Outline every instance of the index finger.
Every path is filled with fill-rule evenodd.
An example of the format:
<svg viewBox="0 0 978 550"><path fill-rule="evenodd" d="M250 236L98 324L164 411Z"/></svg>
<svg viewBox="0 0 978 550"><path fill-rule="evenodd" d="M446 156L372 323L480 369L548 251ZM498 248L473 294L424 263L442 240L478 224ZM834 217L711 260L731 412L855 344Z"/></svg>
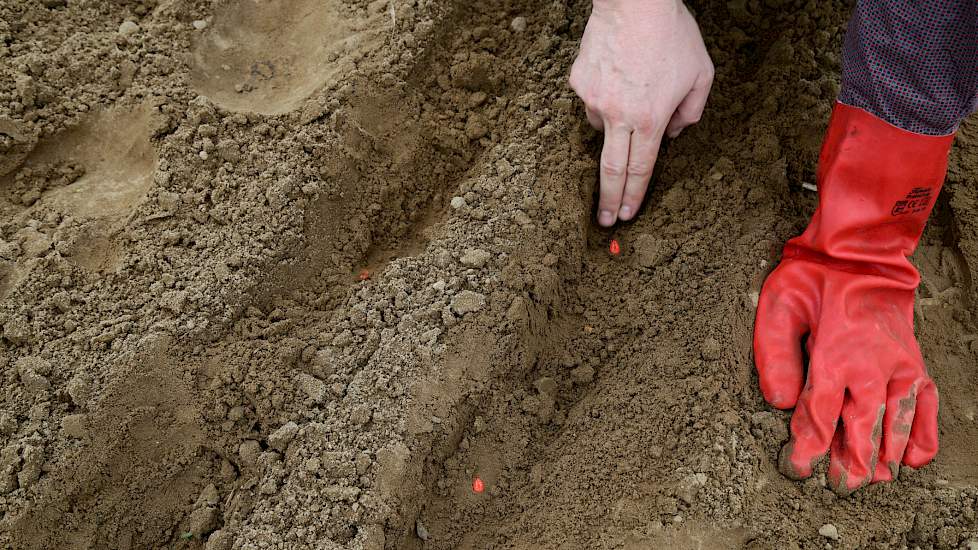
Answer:
<svg viewBox="0 0 978 550"><path fill-rule="evenodd" d="M599 224L606 227L615 224L625 187L630 144L631 131L625 126L615 126L609 128L607 126L600 164L600 189L598 211L598 218Z"/></svg>

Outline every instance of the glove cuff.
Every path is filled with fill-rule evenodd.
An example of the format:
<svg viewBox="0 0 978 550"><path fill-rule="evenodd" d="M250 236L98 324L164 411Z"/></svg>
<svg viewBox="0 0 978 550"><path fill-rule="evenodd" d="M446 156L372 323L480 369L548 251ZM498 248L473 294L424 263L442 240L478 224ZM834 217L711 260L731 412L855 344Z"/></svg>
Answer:
<svg viewBox="0 0 978 550"><path fill-rule="evenodd" d="M820 154L818 173L819 205L806 232L786 244L784 258L799 257L834 265L841 270L872 273L896 278L915 288L919 280L917 273L907 259L915 248L941 188L946 172L948 154L954 135L932 136L917 134L896 127L861 109L837 102L834 108Z"/></svg>

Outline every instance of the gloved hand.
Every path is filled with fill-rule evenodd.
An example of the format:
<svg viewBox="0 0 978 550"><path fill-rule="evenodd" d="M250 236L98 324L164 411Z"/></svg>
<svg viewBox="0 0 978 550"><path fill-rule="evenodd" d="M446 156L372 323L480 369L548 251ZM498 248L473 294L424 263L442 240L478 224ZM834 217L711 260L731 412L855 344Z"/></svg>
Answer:
<svg viewBox="0 0 978 550"><path fill-rule="evenodd" d="M913 332L913 299L920 276L906 257L914 251L945 177L947 156L953 136L924 136L901 130L860 109L836 103L822 148L817 176L820 203L806 231L786 244L780 265L767 278L761 292L755 321L754 354L762 391L769 404L782 409L795 408L791 423L791 438L781 452L779 466L783 474L797 480L811 475L814 464L830 450L829 483L845 495L872 481L886 481L896 478L901 463L917 468L929 462L937 452L938 391L928 375ZM807 345L807 381L801 344Z"/></svg>
<svg viewBox="0 0 978 550"><path fill-rule="evenodd" d="M591 14L582 38L579 54L571 70L570 85L585 104L588 120L597 130L604 131L605 138L600 165L599 225L610 226L618 219L629 220L636 214L645 194L664 132L675 138L682 129L700 120L713 81L714 69L695 21L681 0L593 0Z"/></svg>

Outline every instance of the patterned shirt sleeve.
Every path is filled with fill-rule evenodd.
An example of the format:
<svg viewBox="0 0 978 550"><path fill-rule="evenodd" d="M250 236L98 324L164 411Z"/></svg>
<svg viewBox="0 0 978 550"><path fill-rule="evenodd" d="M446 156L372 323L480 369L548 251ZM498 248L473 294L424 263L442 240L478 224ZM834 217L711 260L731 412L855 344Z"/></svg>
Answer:
<svg viewBox="0 0 978 550"><path fill-rule="evenodd" d="M855 10L850 20L844 43L842 84L839 99L842 103L861 108L902 129L925 135L945 135L955 132L961 121L975 109L978 96L978 0L857 0Z"/></svg>

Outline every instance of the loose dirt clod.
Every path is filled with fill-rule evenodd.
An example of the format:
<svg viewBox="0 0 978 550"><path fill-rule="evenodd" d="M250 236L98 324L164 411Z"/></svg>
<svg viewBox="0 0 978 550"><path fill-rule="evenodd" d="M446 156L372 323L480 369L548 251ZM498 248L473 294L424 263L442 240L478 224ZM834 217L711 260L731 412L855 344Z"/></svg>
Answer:
<svg viewBox="0 0 978 550"><path fill-rule="evenodd" d="M279 451L284 453L289 444L298 432L299 428L297 424L293 422L289 422L279 428L268 437L268 442L271 447Z"/></svg>
<svg viewBox="0 0 978 550"><path fill-rule="evenodd" d="M214 531L219 523L219 513L216 508L209 506L203 506L193 511L188 520L189 531L195 535L200 536L206 535Z"/></svg>
<svg viewBox="0 0 978 550"><path fill-rule="evenodd" d="M66 415L62 420L62 430L70 437L81 439L87 435L87 417L83 414Z"/></svg>
<svg viewBox="0 0 978 550"><path fill-rule="evenodd" d="M19 359L16 365L20 378L21 383L28 392L32 394L37 394L45 391L49 389L51 385L49 381L43 374L50 372L50 365L42 359L34 357L26 357Z"/></svg>
<svg viewBox="0 0 978 550"><path fill-rule="evenodd" d="M474 312L479 311L485 307L486 301L486 297L482 294L472 291L466 290L461 292L452 299L451 304L452 311L459 315L463 315Z"/></svg>

